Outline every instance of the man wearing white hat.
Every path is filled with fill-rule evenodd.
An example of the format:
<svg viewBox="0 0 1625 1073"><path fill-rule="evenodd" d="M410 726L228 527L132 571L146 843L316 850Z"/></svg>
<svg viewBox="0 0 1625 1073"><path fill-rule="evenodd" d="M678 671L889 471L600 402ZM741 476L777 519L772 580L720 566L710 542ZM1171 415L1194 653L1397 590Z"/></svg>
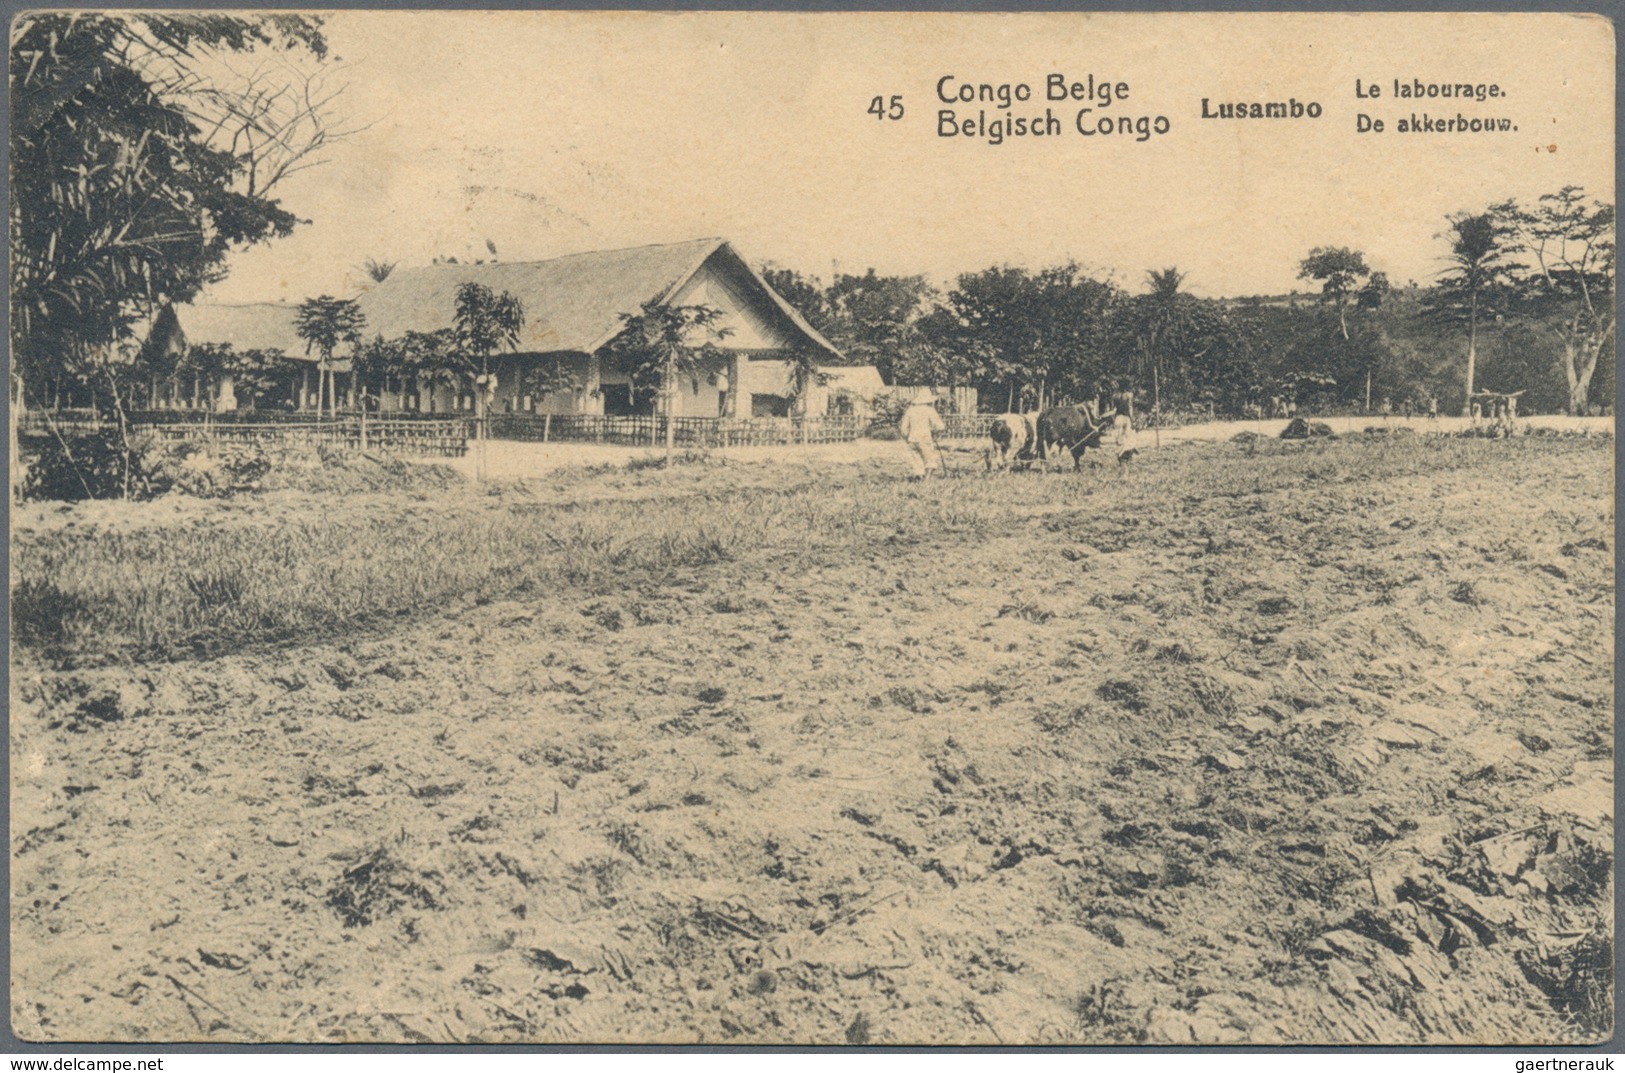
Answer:
<svg viewBox="0 0 1625 1073"><path fill-rule="evenodd" d="M922 479L934 470L946 476L946 468L934 441L935 433L944 430L945 424L935 408L933 393L922 388L916 395L911 405L903 414L899 424L899 431L910 448L910 457L915 479Z"/></svg>

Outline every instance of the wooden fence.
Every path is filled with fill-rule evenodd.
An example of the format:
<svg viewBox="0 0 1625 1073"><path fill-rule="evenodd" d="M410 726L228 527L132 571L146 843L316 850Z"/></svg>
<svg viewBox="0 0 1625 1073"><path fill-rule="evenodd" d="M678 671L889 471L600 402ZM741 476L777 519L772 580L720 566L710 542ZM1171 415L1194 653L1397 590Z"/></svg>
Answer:
<svg viewBox="0 0 1625 1073"><path fill-rule="evenodd" d="M335 420L294 422L288 421L257 423L234 421L217 423L183 422L142 424L140 428L170 439L206 438L227 443L254 443L267 446L320 444L353 449L386 450L402 454L441 457L458 457L466 453L469 434L468 423L461 420L430 421L348 417Z"/></svg>
<svg viewBox="0 0 1625 1073"><path fill-rule="evenodd" d="M850 442L859 438L869 425L867 419L855 416L831 416L815 418L672 418L672 437L677 446L714 448ZM665 443L667 418L655 416L495 414L488 419L491 439L532 442L583 442L656 447Z"/></svg>
<svg viewBox="0 0 1625 1073"><path fill-rule="evenodd" d="M948 439L985 438L989 435L996 414L953 413L944 416L945 429L943 436Z"/></svg>
<svg viewBox="0 0 1625 1073"><path fill-rule="evenodd" d="M95 433L107 426L94 410L65 409L56 411L28 410L17 415L17 429L20 436L75 436Z"/></svg>
<svg viewBox="0 0 1625 1073"><path fill-rule="evenodd" d="M307 413L168 411L160 410L131 414L132 427L175 439L198 437L221 441L271 444L312 444L390 450L405 454L456 457L466 453L468 441L476 437L476 418L429 414L343 415L318 421ZM832 415L812 418L782 417L724 418L679 417L672 420L674 444L688 448L847 443L860 439L869 428L870 419L853 415ZM666 418L658 416L492 414L486 419L489 438L503 441L598 443L655 448L665 443ZM64 435L80 435L111 426L92 411L48 414L30 410L20 431L49 434L52 423ZM990 419L985 415L950 415L948 436L984 436Z"/></svg>

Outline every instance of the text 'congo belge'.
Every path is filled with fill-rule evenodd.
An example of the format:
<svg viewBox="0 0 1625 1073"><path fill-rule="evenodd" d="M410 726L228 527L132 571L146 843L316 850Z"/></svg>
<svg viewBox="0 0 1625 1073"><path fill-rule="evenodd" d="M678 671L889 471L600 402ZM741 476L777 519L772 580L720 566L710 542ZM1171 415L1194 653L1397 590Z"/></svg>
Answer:
<svg viewBox="0 0 1625 1073"><path fill-rule="evenodd" d="M1129 115L1107 108L1120 107L1130 96L1129 83L1091 76L1077 82L1060 73L1051 73L1044 79L1041 99L1050 102L1083 102L1075 112L1063 107L1059 115L1054 107L1045 106L1042 112L1022 110L1021 106L1037 101L1032 85L1024 82L978 83L964 81L949 73L936 82L936 97L945 107L938 110L937 131L939 137L974 137L996 146L1011 138L1060 136L1069 129L1082 137L1120 137L1141 143L1169 132L1171 123L1166 115ZM974 112L962 106L979 105Z"/></svg>

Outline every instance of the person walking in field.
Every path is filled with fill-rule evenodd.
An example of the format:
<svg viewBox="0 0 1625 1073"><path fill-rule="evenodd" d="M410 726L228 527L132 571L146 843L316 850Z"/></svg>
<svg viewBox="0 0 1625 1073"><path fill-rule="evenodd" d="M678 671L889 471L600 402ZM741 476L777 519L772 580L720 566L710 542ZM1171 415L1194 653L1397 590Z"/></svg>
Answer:
<svg viewBox="0 0 1625 1073"><path fill-rule="evenodd" d="M910 448L910 460L916 480L922 480L934 470L946 477L946 466L935 444L935 435L946 428L935 407L932 392L922 389L916 395L910 407L903 412L898 429Z"/></svg>

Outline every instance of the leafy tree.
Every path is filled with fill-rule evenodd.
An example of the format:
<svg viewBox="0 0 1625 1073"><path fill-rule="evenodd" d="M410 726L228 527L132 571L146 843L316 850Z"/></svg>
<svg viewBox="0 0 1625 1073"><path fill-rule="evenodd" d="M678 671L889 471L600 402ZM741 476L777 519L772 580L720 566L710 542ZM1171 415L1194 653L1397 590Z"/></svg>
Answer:
<svg viewBox="0 0 1625 1073"><path fill-rule="evenodd" d="M1136 304L1142 315L1136 318L1141 330L1137 332L1137 346L1144 368L1148 368L1152 378L1153 413L1161 413L1160 372L1164 353L1175 335L1188 335L1193 311L1189 302L1181 303L1180 288L1185 277L1174 266L1161 270L1151 270L1146 274L1150 292Z"/></svg>
<svg viewBox="0 0 1625 1073"><path fill-rule="evenodd" d="M880 276L871 268L862 276L847 274L838 275L827 292L828 322L821 332L854 363L874 365L884 378L894 378L893 363L913 321L930 308L935 295L934 290L923 276Z"/></svg>
<svg viewBox="0 0 1625 1073"><path fill-rule="evenodd" d="M167 302L190 300L204 284L221 277L230 249L289 234L298 220L268 195L282 178L319 161L322 147L345 134L330 122L337 91L324 90L320 73L298 73L295 53L318 63L327 55L318 18L294 15L258 15L46 12L21 14L13 24L8 71L10 97L10 333L14 414L53 381L75 380L92 388L93 400L115 412L129 470L128 400L143 378L128 337ZM256 49L276 49L286 62L238 73L230 59ZM19 459L13 422L12 458Z"/></svg>
<svg viewBox="0 0 1625 1073"><path fill-rule="evenodd" d="M1484 317L1504 312L1510 293L1512 271L1517 267L1510 259L1515 252L1517 227L1513 205L1504 202L1481 213L1457 213L1447 218L1450 226L1441 236L1450 243L1445 267L1423 301L1430 315L1444 322L1465 327L1467 338L1464 415L1468 412L1475 388L1480 325Z"/></svg>
<svg viewBox="0 0 1625 1073"><path fill-rule="evenodd" d="M489 368L489 357L500 349L512 350L517 347L525 319L523 308L518 298L507 292L497 293L486 285L470 282L459 286L456 293L453 335L459 350L472 362L478 361L479 374L475 376L476 394L476 416L483 419L488 401L494 393L496 385ZM485 435L481 422L481 439Z"/></svg>
<svg viewBox="0 0 1625 1073"><path fill-rule="evenodd" d="M1148 293L1123 299L1112 308L1111 333L1116 341L1120 371L1112 379L1114 388L1130 388L1151 397L1154 409L1201 405L1236 412L1263 396L1271 347L1265 319L1258 310L1230 310L1224 302L1199 299L1180 290L1185 277L1174 267L1147 273Z"/></svg>
<svg viewBox="0 0 1625 1073"><path fill-rule="evenodd" d="M969 383L973 374L972 364L960 353L959 324L950 309L937 307L917 318L904 333L891 369L896 383L920 385L945 385L951 388Z"/></svg>
<svg viewBox="0 0 1625 1073"><path fill-rule="evenodd" d="M798 312L817 330L828 338L832 336L832 312L826 291L821 281L814 277L805 276L791 269L763 265L760 272L763 278L773 290Z"/></svg>
<svg viewBox="0 0 1625 1073"><path fill-rule="evenodd" d="M117 344L164 302L189 300L204 283L220 278L230 249L290 233L298 219L268 196L282 178L316 161L319 149L338 135L327 120L330 93L306 100L294 74L239 76L229 62L232 55L264 48L321 59L327 51L317 18L278 15L28 13L14 24L10 59L12 184L10 188L11 328L14 362L22 383L35 384L64 373L103 386L110 403L127 395L119 376L133 375Z"/></svg>
<svg viewBox="0 0 1625 1073"><path fill-rule="evenodd" d="M1002 388L1006 406L1013 409L1019 404L1042 408L1057 394L1094 395L1104 372L1104 331L1116 291L1108 284L1087 278L1075 262L1032 272L1022 268L996 267L960 276L944 304L955 328L951 345L967 364L982 393L996 398Z"/></svg>
<svg viewBox="0 0 1625 1073"><path fill-rule="evenodd" d="M390 379L398 379L404 385L407 376L406 361L406 347L401 339L385 339L381 334L353 348L351 360L352 375L358 401L364 410L368 398L381 399Z"/></svg>
<svg viewBox="0 0 1625 1073"><path fill-rule="evenodd" d="M429 405L433 404L432 390L436 386L449 386L454 390L475 374L466 356L458 349L453 329L441 329L430 333L407 331L396 344L399 348L400 374L412 383L411 394L419 396L421 407L424 388L430 391Z"/></svg>
<svg viewBox="0 0 1625 1073"><path fill-rule="evenodd" d="M319 357L318 419L322 413L322 391L325 386L329 413L336 416L336 394L331 364L334 352L341 343L354 347L360 342L366 319L355 301L323 295L302 302L295 313L295 333L306 342L306 354L314 349Z"/></svg>
<svg viewBox="0 0 1625 1073"><path fill-rule="evenodd" d="M1559 342L1570 413L1583 413L1587 409L1594 374L1605 353L1611 358L1615 332L1615 206L1588 198L1580 187L1568 186L1555 193L1542 196L1534 209L1516 211L1518 236L1533 262L1518 278L1518 290L1525 310Z"/></svg>
<svg viewBox="0 0 1625 1073"><path fill-rule="evenodd" d="M644 385L658 383L665 397L666 429L666 462L670 464L674 446L674 418L678 377L697 375L705 365L721 361L726 355L717 344L732 334L732 329L722 325L724 311L707 305L665 305L657 299L643 303L638 314L621 314L623 328L607 346L607 351L630 368L633 382Z"/></svg>
<svg viewBox="0 0 1625 1073"><path fill-rule="evenodd" d="M1373 347L1369 341L1357 344L1351 338L1348 313L1351 307L1369 310L1379 309L1392 288L1385 273L1370 271L1362 252L1343 247L1317 247L1299 265L1299 278L1321 281L1323 295L1336 311L1342 345L1339 363L1364 378L1364 404L1367 411L1371 409L1371 386L1380 347Z"/></svg>
<svg viewBox="0 0 1625 1073"><path fill-rule="evenodd" d="M1343 340L1349 340L1347 313L1349 303L1355 299L1363 283L1371 274L1362 253L1345 247L1317 247L1300 263L1298 278L1315 280L1321 282L1323 295L1336 309Z"/></svg>

